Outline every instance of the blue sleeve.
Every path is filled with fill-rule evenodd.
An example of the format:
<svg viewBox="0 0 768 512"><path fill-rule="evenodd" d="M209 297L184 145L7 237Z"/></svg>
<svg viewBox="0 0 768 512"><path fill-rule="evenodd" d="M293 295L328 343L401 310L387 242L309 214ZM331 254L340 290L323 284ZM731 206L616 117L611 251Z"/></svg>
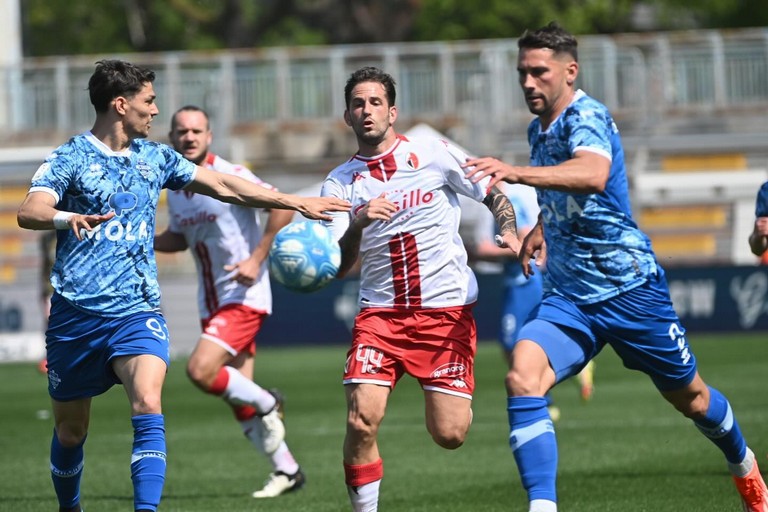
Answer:
<svg viewBox="0 0 768 512"><path fill-rule="evenodd" d="M163 182L163 188L167 188L171 190L178 190L190 183L194 179L196 172L196 165L185 158L171 147L164 144L158 144L158 148L162 154L166 164L165 168L166 172L165 178Z"/></svg>
<svg viewBox="0 0 768 512"><path fill-rule="evenodd" d="M755 217L764 217L768 216L768 181L761 186L761 187L757 195L756 204Z"/></svg>

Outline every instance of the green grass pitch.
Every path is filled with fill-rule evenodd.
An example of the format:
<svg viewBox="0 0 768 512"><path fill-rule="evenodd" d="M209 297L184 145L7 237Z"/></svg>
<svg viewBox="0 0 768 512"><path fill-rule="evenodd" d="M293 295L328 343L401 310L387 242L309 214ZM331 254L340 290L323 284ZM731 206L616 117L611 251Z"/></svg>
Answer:
<svg viewBox="0 0 768 512"><path fill-rule="evenodd" d="M257 355L257 382L282 389L286 396L287 441L308 476L305 489L273 500L254 500L250 496L270 471L267 462L246 441L223 402L200 392L185 379L183 360L173 362L165 385L164 398L168 445L168 470L161 512L244 511L338 512L349 509L340 461L346 410L340 378L346 347L263 348ZM595 396L589 404L581 404L575 383L565 381L553 393L563 415L556 427L560 448L558 483L561 511L727 512L739 510L737 497L720 452L660 397L644 375L624 369L609 347L597 359ZM453 452L440 449L431 441L424 427L422 393L408 376L393 393L379 439L385 467L380 504L381 511L527 511L527 503L509 447L503 383L505 367L495 342L481 342L476 363L477 387L474 404L474 422L465 446ZM52 428L45 379L32 364L7 364L0 366L0 458L0 511L54 511L57 507L49 475L48 453ZM768 468L768 336L757 334L689 336L703 378L728 395L741 426L764 471ZM82 490L82 501L87 511L132 510L129 463L132 438L127 401L121 387L116 387L94 400Z"/></svg>

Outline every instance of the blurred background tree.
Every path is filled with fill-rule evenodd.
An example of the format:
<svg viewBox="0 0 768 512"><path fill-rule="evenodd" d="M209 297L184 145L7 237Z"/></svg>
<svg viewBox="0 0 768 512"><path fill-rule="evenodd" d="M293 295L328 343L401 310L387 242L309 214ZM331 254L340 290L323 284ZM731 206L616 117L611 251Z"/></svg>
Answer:
<svg viewBox="0 0 768 512"><path fill-rule="evenodd" d="M427 41L518 37L526 27L538 27L555 19L576 34L601 34L640 31L697 28L730 28L768 25L768 2L763 0L602 0L485 0L481 3L458 0L79 0L75 2L52 2L48 0L26 0L21 3L25 56L238 48L284 45L339 44L402 41Z"/></svg>

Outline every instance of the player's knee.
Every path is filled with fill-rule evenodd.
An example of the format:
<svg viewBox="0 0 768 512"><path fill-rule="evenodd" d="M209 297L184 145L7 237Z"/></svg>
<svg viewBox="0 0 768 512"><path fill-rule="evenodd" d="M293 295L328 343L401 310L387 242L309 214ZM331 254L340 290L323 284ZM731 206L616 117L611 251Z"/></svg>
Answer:
<svg viewBox="0 0 768 512"><path fill-rule="evenodd" d="M192 359L190 359L187 365L186 370L188 378L198 387L204 391L209 392L216 376L216 372L210 370L206 365Z"/></svg>
<svg viewBox="0 0 768 512"><path fill-rule="evenodd" d="M663 396L680 412L685 416L693 420L697 420L705 417L709 406L709 401L704 386L689 386L679 390L668 392L662 392Z"/></svg>
<svg viewBox="0 0 768 512"><path fill-rule="evenodd" d="M87 428L81 424L57 424L55 433L61 446L69 448L77 446L82 443L87 433Z"/></svg>
<svg viewBox="0 0 768 512"><path fill-rule="evenodd" d="M697 420L705 417L708 409L708 402L702 394L697 394L693 395L686 395L676 400L671 402L674 407L686 417L693 420Z"/></svg>
<svg viewBox="0 0 768 512"><path fill-rule="evenodd" d="M541 392L541 385L540 380L530 373L521 372L514 368L508 371L505 380L505 385L507 390L508 396L538 396Z"/></svg>
<svg viewBox="0 0 768 512"><path fill-rule="evenodd" d="M160 414L162 410L161 403L161 394L159 390L155 392L144 393L134 399L131 405L133 415L152 414Z"/></svg>
<svg viewBox="0 0 768 512"><path fill-rule="evenodd" d="M359 413L349 412L347 420L347 431L360 440L370 440L376 438L380 421L375 418Z"/></svg>
<svg viewBox="0 0 768 512"><path fill-rule="evenodd" d="M442 428L430 433L436 444L445 449L453 450L462 446L466 438L467 429L455 426L452 428Z"/></svg>

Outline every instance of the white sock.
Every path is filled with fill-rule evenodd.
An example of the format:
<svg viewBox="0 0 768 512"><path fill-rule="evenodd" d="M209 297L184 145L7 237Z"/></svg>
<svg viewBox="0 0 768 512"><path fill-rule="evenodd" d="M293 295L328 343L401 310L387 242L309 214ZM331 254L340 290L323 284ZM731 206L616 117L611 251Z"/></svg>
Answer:
<svg viewBox="0 0 768 512"><path fill-rule="evenodd" d="M381 480L377 480L354 488L351 486L347 485L348 494L354 512L377 512L378 505L379 489Z"/></svg>
<svg viewBox="0 0 768 512"><path fill-rule="evenodd" d="M273 467L275 471L281 471L288 475L293 475L299 470L299 466L284 440L275 452L270 457Z"/></svg>
<svg viewBox="0 0 768 512"><path fill-rule="evenodd" d="M755 461L755 457L753 453L748 447L746 453L744 460L738 464L728 463L729 470L733 475L737 477L742 478L749 474L752 470Z"/></svg>
<svg viewBox="0 0 768 512"><path fill-rule="evenodd" d="M263 414L273 409L276 403L274 396L251 380L232 367L226 366L223 368L227 371L229 378L226 388L222 396L228 403L239 405L250 405L256 408L259 414Z"/></svg>
<svg viewBox="0 0 768 512"><path fill-rule="evenodd" d="M535 499L530 502L529 508L529 512L557 512L557 504L552 501L539 499Z"/></svg>
<svg viewBox="0 0 768 512"><path fill-rule="evenodd" d="M293 475L299 470L299 466L284 440L273 454L264 454L262 438L262 426L261 419L257 416L252 417L254 418L240 422L241 427L245 435L257 450L261 453L267 456L271 463L274 471L281 471L289 475Z"/></svg>

